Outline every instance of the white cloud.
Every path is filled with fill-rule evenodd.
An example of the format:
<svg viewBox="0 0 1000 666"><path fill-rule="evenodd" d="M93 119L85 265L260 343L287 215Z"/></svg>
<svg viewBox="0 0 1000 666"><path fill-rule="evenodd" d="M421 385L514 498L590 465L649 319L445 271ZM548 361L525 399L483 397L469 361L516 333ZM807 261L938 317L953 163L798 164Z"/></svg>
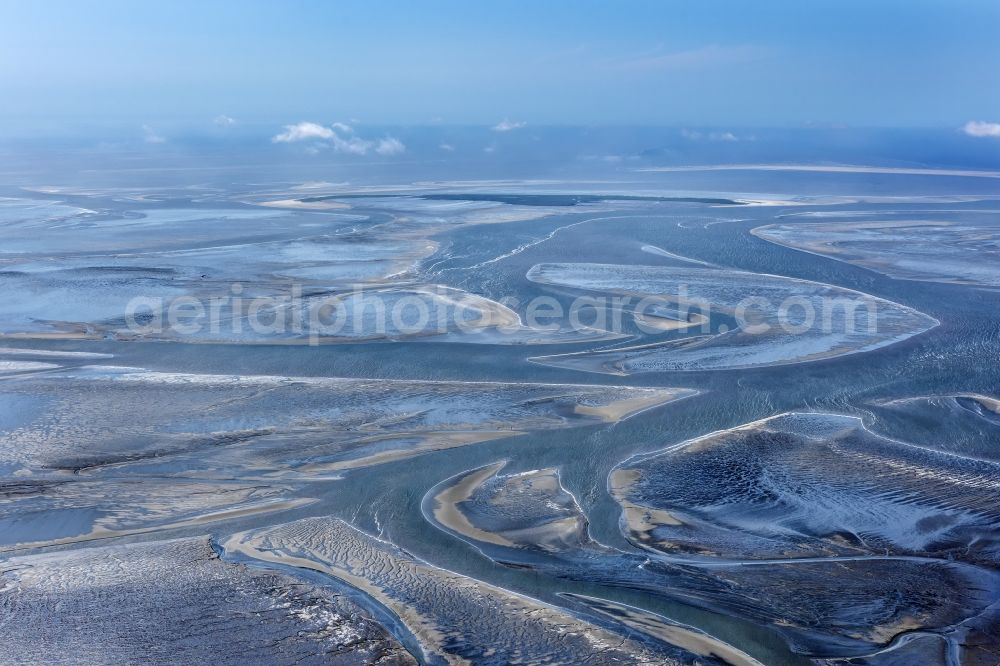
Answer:
<svg viewBox="0 0 1000 666"><path fill-rule="evenodd" d="M455 149L453 145L447 143L443 143L439 145L439 149L443 151L450 152L454 152Z"/></svg>
<svg viewBox="0 0 1000 666"><path fill-rule="evenodd" d="M506 132L522 128L526 126L527 122L513 122L506 118L492 128L493 131L500 132Z"/></svg>
<svg viewBox="0 0 1000 666"><path fill-rule="evenodd" d="M375 152L381 155L389 156L390 155L396 155L405 152L405 145L396 138L387 136L379 140L375 147Z"/></svg>
<svg viewBox="0 0 1000 666"><path fill-rule="evenodd" d="M216 126L223 127L228 127L234 125L237 121L233 118L224 114L216 116L213 120L213 122Z"/></svg>
<svg viewBox="0 0 1000 666"><path fill-rule="evenodd" d="M365 155L372 151L380 155L397 155L406 151L405 145L399 140L389 135L375 141L363 139L355 134L352 126L342 123L334 123L329 127L311 122L301 122L296 124L285 126L285 131L273 137L272 141L278 143L287 143L305 141L314 142L307 150L313 155L323 146L328 145L338 152L359 155Z"/></svg>
<svg viewBox="0 0 1000 666"><path fill-rule="evenodd" d="M286 125L284 132L280 133L272 138L272 142L281 143L295 142L313 139L332 139L335 135L333 130L316 123L308 122L301 122L293 125Z"/></svg>
<svg viewBox="0 0 1000 666"><path fill-rule="evenodd" d="M166 138L156 133L154 129L148 125L143 125L142 129L144 133L144 142L151 144L161 144L167 142Z"/></svg>
<svg viewBox="0 0 1000 666"><path fill-rule="evenodd" d="M962 131L966 134L973 137L987 137L1000 138L1000 123L995 123L980 121L969 121L962 127Z"/></svg>

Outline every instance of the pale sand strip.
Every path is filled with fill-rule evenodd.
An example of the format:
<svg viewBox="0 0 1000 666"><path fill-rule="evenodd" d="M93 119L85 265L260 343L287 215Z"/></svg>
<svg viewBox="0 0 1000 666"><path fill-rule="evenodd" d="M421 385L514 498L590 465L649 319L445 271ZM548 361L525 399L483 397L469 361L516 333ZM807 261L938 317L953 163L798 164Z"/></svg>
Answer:
<svg viewBox="0 0 1000 666"><path fill-rule="evenodd" d="M282 525L235 534L221 544L224 550L264 562L308 569L330 575L358 589L392 612L420 643L426 659L437 658L449 664L493 663L600 664L674 665L680 663L663 652L650 650L643 643L593 624L541 601L426 563L393 544L371 536L337 518L325 517L304 519Z"/></svg>
<svg viewBox="0 0 1000 666"><path fill-rule="evenodd" d="M511 548L518 545L497 534L480 529L473 525L457 505L461 502L468 500L480 485L498 472L507 463L498 462L467 474L435 496L434 518L443 525L473 540Z"/></svg>
<svg viewBox="0 0 1000 666"><path fill-rule="evenodd" d="M309 498L300 498L296 499L269 502L204 514L191 519L141 528L122 530L116 530L98 527L86 534L43 541L32 542L0 547L0 552L8 552L34 548L45 547L142 534L196 526L214 522L286 510L301 507L314 503L319 500Z"/></svg>
<svg viewBox="0 0 1000 666"><path fill-rule="evenodd" d="M305 201L293 198L291 199L275 200L263 202L255 202L254 205L274 208L289 209L316 210L325 210L348 209L352 207L348 204L335 201Z"/></svg>
<svg viewBox="0 0 1000 666"><path fill-rule="evenodd" d="M703 657L717 659L732 666L764 666L761 662L739 649L696 628L674 622L660 615L634 607L588 596L567 593L560 596L582 603L592 610L617 621L640 632L654 637Z"/></svg>
<svg viewBox="0 0 1000 666"><path fill-rule="evenodd" d="M659 389L652 395L629 398L611 402L605 405L596 406L577 404L573 411L580 415L594 417L608 423L615 423L635 415L643 411L684 398L696 395L700 392L692 389Z"/></svg>
<svg viewBox="0 0 1000 666"><path fill-rule="evenodd" d="M401 439L412 437L425 440L422 444L371 454L354 459L325 463L317 463L301 466L300 471L309 473L342 471L392 462L434 451L438 451L510 437L524 435L524 431L477 431L463 432L451 431L447 432L391 433L384 436L372 437L365 441L371 441Z"/></svg>

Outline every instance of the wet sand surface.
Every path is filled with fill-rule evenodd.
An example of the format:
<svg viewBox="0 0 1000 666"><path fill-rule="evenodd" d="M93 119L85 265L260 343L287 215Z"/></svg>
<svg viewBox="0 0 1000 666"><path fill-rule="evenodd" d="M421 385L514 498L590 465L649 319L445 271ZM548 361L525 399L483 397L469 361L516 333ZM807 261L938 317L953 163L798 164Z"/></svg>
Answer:
<svg viewBox="0 0 1000 666"><path fill-rule="evenodd" d="M993 664L1000 656L1000 426L996 279L991 273L997 223L988 198L972 196L993 181L957 173L804 171L812 192L779 195L790 171L724 168L683 173L703 186L680 188L681 172L642 172L634 184L511 181L332 184L318 177L286 182L229 178L199 186L40 183L0 193L0 460L0 660L4 663L145 663L526 664ZM121 312L130 298L230 298L235 283L244 297L286 298L301 287L298 305L268 310L303 321L321 300L343 310L346 326L334 335L256 326L246 303L223 306L224 326L187 333L130 330ZM834 298L859 303L855 322L834 313L833 329L749 335L734 309L747 295L817 305ZM578 296L612 302L603 319L591 311L575 329L563 320L533 322L526 305L538 296L567 308ZM429 311L435 326L414 326L404 317L380 329L366 306L404 302ZM893 178L895 190L865 185L874 177ZM717 306L705 315L687 307L704 298ZM939 183L930 195L907 178ZM767 188L735 187L742 175Z"/></svg>
<svg viewBox="0 0 1000 666"><path fill-rule="evenodd" d="M346 596L290 576L226 562L219 558L207 537L194 537L177 540L81 549L70 553L13 557L3 564L3 601L0 612L5 634L0 644L0 656L5 664L66 664L89 663L122 664L145 662L244 664L248 663L413 664L417 661L360 606Z"/></svg>

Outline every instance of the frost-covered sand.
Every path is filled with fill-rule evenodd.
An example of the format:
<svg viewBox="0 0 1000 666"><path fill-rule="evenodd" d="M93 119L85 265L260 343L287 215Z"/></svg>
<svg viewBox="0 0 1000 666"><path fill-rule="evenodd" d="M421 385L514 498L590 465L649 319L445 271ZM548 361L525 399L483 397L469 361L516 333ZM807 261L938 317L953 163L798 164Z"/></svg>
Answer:
<svg viewBox="0 0 1000 666"><path fill-rule="evenodd" d="M1000 401L993 397L980 394L954 394L923 396L877 400L870 406L880 430L906 439L922 446L961 456L1000 463Z"/></svg>
<svg viewBox="0 0 1000 666"><path fill-rule="evenodd" d="M697 394L689 389L611 387L561 384L396 381L313 377L249 376L151 372L137 368L85 365L64 368L46 363L44 368L24 367L21 375L0 384L0 489L8 498L0 504L0 548L49 545L174 529L310 505L309 481L334 481L352 470L533 432L620 422L640 412Z"/></svg>
<svg viewBox="0 0 1000 666"><path fill-rule="evenodd" d="M978 647L996 620L987 608L1000 586L1000 577L985 566L950 561L937 552L933 558L910 555L867 554L864 550L752 551L762 559L747 559L742 551L711 554L707 549L680 551L650 540L653 534L686 529L683 521L641 499L622 500L621 493L669 493L680 484L629 471L616 470L610 480L612 492L622 505L622 524L626 537L649 550L645 556L596 543L589 533L589 522L575 497L563 487L558 471L552 469L502 474L503 462L472 470L442 482L424 497L424 515L441 529L472 544L494 562L573 580L639 590L649 597L677 601L746 620L784 635L795 652L818 659L847 654L858 656L884 650L900 632L948 632L949 646L972 659L989 653ZM719 637L659 615L601 599L572 594L564 595L618 623L701 655L717 655L728 663L757 663L753 658ZM689 484L713 488L710 478L695 478ZM705 543L710 545L715 534L697 525ZM745 516L733 502L720 503ZM743 543L757 546L749 536ZM685 468L677 473L692 476ZM736 485L743 475L729 481Z"/></svg>
<svg viewBox="0 0 1000 666"><path fill-rule="evenodd" d="M200 167L145 174L93 172L81 179L0 200L0 336L0 399L0 663L53 663L630 663L980 666L996 662L1000 590L997 487L1000 414L994 380L996 291L988 288L995 205L988 178L881 170L757 171L745 193L738 172L644 173L621 170L601 181L443 180L392 184L340 172L271 174ZM236 284L242 297L284 298L300 285L299 315L328 299L342 307L346 331L321 337L251 328L248 311L234 305L238 324L181 335L127 330L122 305L134 296L230 297ZM614 305L624 330L531 327L525 305L542 295L566 304L577 296L652 297L645 313ZM846 224L866 239L837 246L885 265L825 259L749 236L752 228L777 224L793 237L801 226L839 240ZM855 299L858 317L786 334L771 314L785 298L816 308ZM735 306L748 295L773 301L762 322L780 327L762 335L738 328ZM407 303L432 312L433 329L373 316L374 306ZM898 275L906 258L929 280L891 280L856 266ZM698 297L713 300L711 318L685 308ZM578 369L605 373L581 385Z"/></svg>
<svg viewBox="0 0 1000 666"><path fill-rule="evenodd" d="M676 649L655 650L636 640L591 624L566 612L524 596L429 565L401 549L335 519L316 518L234 535L222 544L227 553L323 572L362 590L391 610L419 641L425 660L449 663L506 664L523 662L617 664L680 664L683 651Z"/></svg>
<svg viewBox="0 0 1000 666"><path fill-rule="evenodd" d="M613 337L596 330L546 331L527 328L516 313L496 301L452 287L423 281L419 265L440 248L432 236L459 227L540 219L558 212L558 208L460 200L432 201L414 197L362 197L354 199L367 213L331 213L324 208L349 206L326 197L294 199L306 212L245 206L174 208L136 206L134 210L89 210L41 200L8 199L0 209L0 286L8 296L0 305L0 336L47 339L179 340L183 342L317 344L438 336L449 340L498 344L539 344L595 340ZM199 314L186 313L180 326L171 326L171 304L180 300L200 303Z"/></svg>
<svg viewBox="0 0 1000 666"><path fill-rule="evenodd" d="M875 350L906 339L937 326L937 320L901 304L840 287L798 279L732 270L694 267L632 266L596 264L539 264L529 270L528 279L538 284L577 289L592 294L631 297L636 304L649 297L700 311L706 303L715 313L732 314L746 299L755 299L745 308L746 326L665 342L532 358L537 363L594 372L628 375L633 373L747 368L798 363ZM797 305L782 316L782 304L792 298ZM812 315L795 318L795 312L811 311Z"/></svg>
<svg viewBox="0 0 1000 666"><path fill-rule="evenodd" d="M868 268L898 279L929 281L996 287L1000 286L1000 231L992 222L977 225L947 221L921 220L898 220L854 221L847 220L838 222L779 224L759 227L751 231L754 235L772 242Z"/></svg>
<svg viewBox="0 0 1000 666"><path fill-rule="evenodd" d="M0 644L0 661L8 665L65 664L207 663L240 665L250 663L286 664L385 665L417 664L417 660L364 609L344 595L289 575L220 560L206 536L176 540L87 548L66 553L20 556L6 560L0 579L0 623L4 628Z"/></svg>
<svg viewBox="0 0 1000 666"><path fill-rule="evenodd" d="M623 464L613 472L609 484L612 494L625 507L624 524L631 539L647 547L664 552L736 559L808 558L835 555L919 554L995 565L1000 559L1000 537L994 528L1000 520L1000 464L931 449L880 437L866 430L859 418L827 414L792 413L701 437Z"/></svg>
<svg viewBox="0 0 1000 666"><path fill-rule="evenodd" d="M587 540L587 522L574 497L563 488L556 470L549 469L499 476L502 462L467 473L451 483L440 486L440 490L429 496L425 506L432 509L434 520L443 527L473 542L489 543L510 548L524 548L557 551L575 548Z"/></svg>

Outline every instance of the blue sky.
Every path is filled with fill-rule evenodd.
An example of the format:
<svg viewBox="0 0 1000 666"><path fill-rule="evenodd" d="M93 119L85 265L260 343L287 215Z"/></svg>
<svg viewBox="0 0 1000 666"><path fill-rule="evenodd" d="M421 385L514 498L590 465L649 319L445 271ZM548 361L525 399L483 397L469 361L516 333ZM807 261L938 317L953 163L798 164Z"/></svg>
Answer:
<svg viewBox="0 0 1000 666"><path fill-rule="evenodd" d="M970 120L1000 121L1000 2L951 0L770 2L687 0L648 2L224 2L0 2L0 120L3 134L58 132L89 125L208 124L221 115L248 123L281 125L307 120L325 123L356 120L373 124L494 124L506 119L533 124L589 124L748 127L802 126L810 123L892 127L922 126L957 127Z"/></svg>

